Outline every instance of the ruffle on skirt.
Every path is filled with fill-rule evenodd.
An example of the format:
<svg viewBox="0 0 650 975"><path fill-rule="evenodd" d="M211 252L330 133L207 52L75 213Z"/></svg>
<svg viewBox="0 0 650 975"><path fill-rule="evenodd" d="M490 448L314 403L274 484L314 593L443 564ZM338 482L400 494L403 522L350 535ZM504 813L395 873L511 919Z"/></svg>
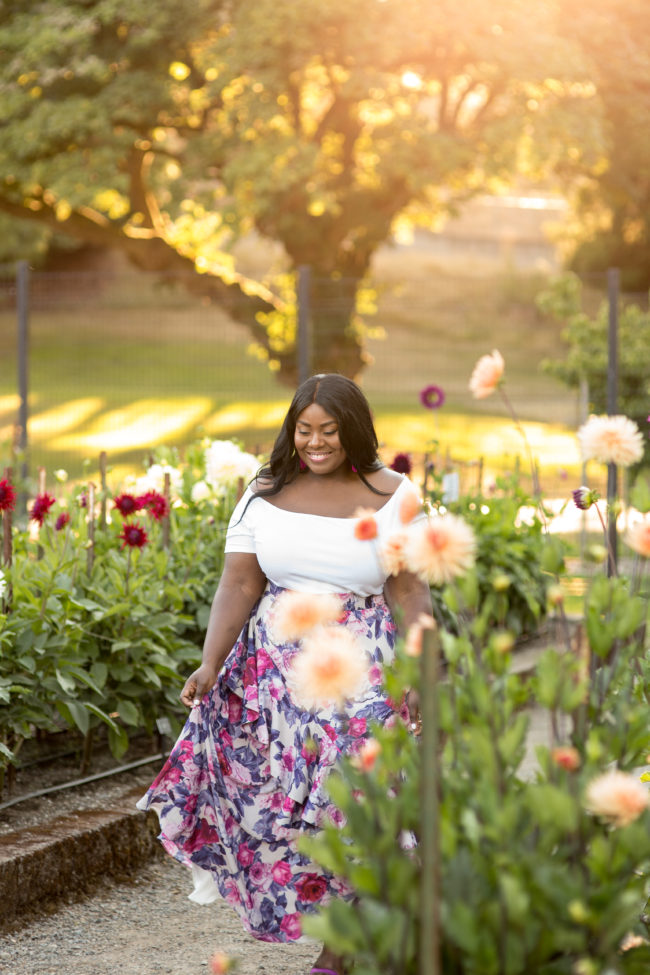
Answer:
<svg viewBox="0 0 650 975"><path fill-rule="evenodd" d="M246 929L261 941L286 942L301 938L300 915L315 910L332 896L351 896L344 883L297 850L299 835L316 831L326 819L340 824L343 816L327 797L326 776L340 755L358 751L373 721L384 724L395 719L395 707L383 692L381 666L392 661L395 627L383 596L343 595L344 611L342 622L362 641L370 657L368 693L341 708L306 712L293 701L287 682L288 667L299 646L274 643L271 624L274 602L284 590L269 582L225 663L214 687L192 711L168 760L137 808L155 810L160 819L162 845L174 858L191 867L196 889L191 898L206 903L220 895L237 910Z"/></svg>

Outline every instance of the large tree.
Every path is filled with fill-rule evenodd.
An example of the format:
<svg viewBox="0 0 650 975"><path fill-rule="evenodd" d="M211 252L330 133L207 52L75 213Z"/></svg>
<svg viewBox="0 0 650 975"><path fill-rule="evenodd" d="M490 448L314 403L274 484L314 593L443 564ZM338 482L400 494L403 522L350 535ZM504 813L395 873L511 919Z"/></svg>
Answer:
<svg viewBox="0 0 650 975"><path fill-rule="evenodd" d="M356 374L363 362L362 342L354 326L355 295L375 252L403 213L439 214L474 192L508 179L521 164L534 168L562 156L570 144L584 140L584 119L594 98L579 45L562 37L560 0L494 0L300 0L129 0L35 0L28 6L7 0L0 7L0 212L37 221L82 240L121 248L137 266L172 274L201 265L194 286L212 294L253 325L289 377L294 375L291 341L278 327L269 294L229 272L222 253L236 234L251 227L283 245L292 268L306 263L313 268L314 367ZM272 323L270 335L258 325L260 309Z"/></svg>

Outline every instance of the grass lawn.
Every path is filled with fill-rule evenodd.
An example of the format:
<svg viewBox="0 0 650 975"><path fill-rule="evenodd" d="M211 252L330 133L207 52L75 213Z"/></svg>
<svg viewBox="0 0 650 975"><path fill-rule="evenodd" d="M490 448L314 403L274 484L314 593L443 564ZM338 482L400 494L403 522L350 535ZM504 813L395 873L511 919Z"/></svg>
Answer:
<svg viewBox="0 0 650 975"><path fill-rule="evenodd" d="M280 385L264 364L247 353L250 334L216 308L182 292L155 289L145 277L107 279L105 288L70 294L66 303L35 303L31 315L30 427L31 465L65 469L77 477L87 457L95 469L99 450L107 450L116 476L136 467L159 445L181 447L199 436L240 438L249 450L268 451L293 391ZM374 330L367 343L374 360L361 380L373 408L386 460L397 450L434 451L442 464L447 456L466 465L482 459L485 478L514 467L517 455L525 456L523 442L499 397L474 402L466 386L477 356L498 347L505 357L508 394L523 422L549 494L559 487L564 469L579 479L580 468L574 432L578 419L575 395L540 372L541 359L562 354L558 327L541 320L533 299L544 283L543 275L495 268L468 269L445 265L425 251L383 248L374 266L379 310L367 323ZM7 354L0 360L0 461L7 462L17 406L13 312L0 311L0 335ZM444 388L447 402L438 411L425 411L417 400L420 389L433 382ZM260 249L242 255L243 270L252 270Z"/></svg>

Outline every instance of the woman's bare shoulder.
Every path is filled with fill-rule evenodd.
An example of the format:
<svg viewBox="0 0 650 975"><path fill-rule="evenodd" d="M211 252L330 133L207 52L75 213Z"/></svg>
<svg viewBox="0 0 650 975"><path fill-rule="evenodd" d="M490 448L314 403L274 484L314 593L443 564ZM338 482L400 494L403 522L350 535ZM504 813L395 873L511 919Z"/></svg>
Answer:
<svg viewBox="0 0 650 975"><path fill-rule="evenodd" d="M377 490L391 494L395 492L403 481L403 476L389 468L383 467L375 471L365 475L370 484Z"/></svg>

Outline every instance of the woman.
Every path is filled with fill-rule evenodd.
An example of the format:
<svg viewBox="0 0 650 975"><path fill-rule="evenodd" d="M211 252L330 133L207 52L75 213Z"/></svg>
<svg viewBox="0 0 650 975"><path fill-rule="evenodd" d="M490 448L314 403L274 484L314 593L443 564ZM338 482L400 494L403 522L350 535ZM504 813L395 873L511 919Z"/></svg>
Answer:
<svg viewBox="0 0 650 975"><path fill-rule="evenodd" d="M342 883L298 851L297 839L340 815L327 799L326 774L340 755L359 749L372 721L395 720L395 708L382 691L380 665L392 660L397 606L404 628L432 606L427 585L405 571L388 578L377 555L377 544L400 528L401 501L413 489L407 479L382 465L368 403L356 384L342 376L331 374L310 377L296 392L269 460L238 503L228 529L224 570L212 606L200 667L188 678L180 698L191 710L189 719L163 770L138 806L159 812L162 844L177 859L191 867L196 886L191 898L206 904L221 895L237 910L247 930L261 940L289 942L301 938L300 918L333 896L352 896ZM340 620L363 642L370 659L370 683L358 701L310 712L299 706L287 682L297 643L283 643L273 631L274 608L284 591L340 594L343 610ZM360 507L374 511L379 534L371 543L354 537L354 514ZM313 971L334 971L339 961L324 948Z"/></svg>

